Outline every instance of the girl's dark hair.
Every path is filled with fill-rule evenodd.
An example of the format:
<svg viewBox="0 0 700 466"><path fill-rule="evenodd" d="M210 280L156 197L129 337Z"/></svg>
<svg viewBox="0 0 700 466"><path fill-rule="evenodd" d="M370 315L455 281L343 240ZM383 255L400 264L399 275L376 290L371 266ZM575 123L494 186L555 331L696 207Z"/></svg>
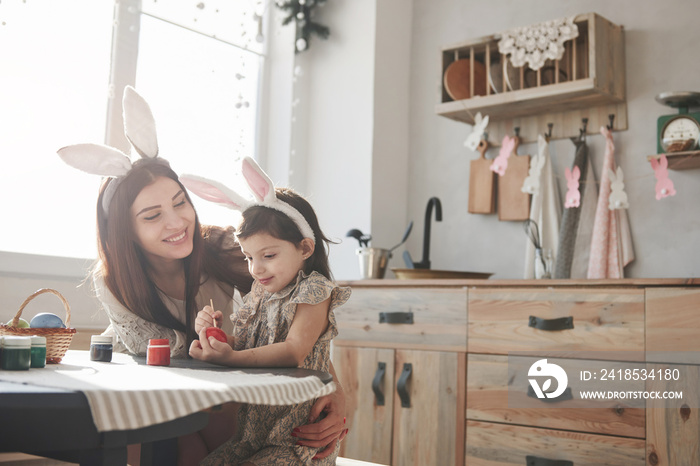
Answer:
<svg viewBox="0 0 700 466"><path fill-rule="evenodd" d="M239 248L234 246L224 247L225 237L224 231L215 227L202 227L196 215L194 224L192 253L183 259L186 283L185 296L186 322L182 324L170 313L158 294L157 289L149 274L150 265L140 246L136 243L132 225L131 206L140 192L159 177L167 177L178 183L183 191L187 200L191 204L189 195L173 170L163 161L140 159L120 181L109 206L109 216L102 210L102 200L107 186L116 180L108 177L102 185L97 203L97 228L99 263L96 272L102 275L108 288L120 303L139 317L166 327L184 332L187 336L188 344L195 337L194 320L198 311L195 299L202 281L209 277L237 288L243 293L250 291L252 279L248 273Z"/></svg>
<svg viewBox="0 0 700 466"><path fill-rule="evenodd" d="M252 206L243 212L241 221L236 232L237 238L245 238L258 233L266 233L278 239L291 242L298 247L303 238L298 226L285 214L272 208L261 206ZM311 205L302 197L292 190L287 188L276 188L276 195L278 199L290 205L300 212L307 221L314 233L315 245L314 252L305 262L304 273L309 274L314 270L332 281L332 276L328 260L328 247L331 242L321 231L317 217Z"/></svg>

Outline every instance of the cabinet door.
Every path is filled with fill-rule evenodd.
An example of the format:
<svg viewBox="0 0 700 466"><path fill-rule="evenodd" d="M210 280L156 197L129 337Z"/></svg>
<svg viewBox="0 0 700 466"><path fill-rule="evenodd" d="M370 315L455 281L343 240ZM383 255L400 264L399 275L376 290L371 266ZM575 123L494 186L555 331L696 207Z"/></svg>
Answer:
<svg viewBox="0 0 700 466"><path fill-rule="evenodd" d="M395 367L396 391L394 399L394 431L392 465L462 465L464 458L465 381L466 355L462 353L408 350L397 350ZM410 366L410 376L406 373Z"/></svg>
<svg viewBox="0 0 700 466"><path fill-rule="evenodd" d="M394 350L387 349L348 347L335 345L333 349L333 359L336 373L345 393L346 401L346 424L349 429L348 434L341 443L340 456L359 460L391 465L392 425L394 406ZM378 381L373 389L373 382L376 377ZM385 402L380 403L382 394ZM376 389L381 395L375 394ZM383 364L383 371L379 366Z"/></svg>
<svg viewBox="0 0 700 466"><path fill-rule="evenodd" d="M655 399L647 401L646 419L647 437L647 465L655 466L696 465L700 456L700 391L700 367L695 365L651 363L646 368L655 374L654 380L647 380L647 392L682 392L682 398L670 399Z"/></svg>
<svg viewBox="0 0 700 466"><path fill-rule="evenodd" d="M700 340L698 336L700 329L700 290L696 288L648 288L646 292L646 343L648 370L655 374L655 378L647 381L647 390L651 392L682 392L682 399L651 400L647 401L646 419L647 423L647 464L653 466L667 466L685 464L697 464L700 457L700 355Z"/></svg>

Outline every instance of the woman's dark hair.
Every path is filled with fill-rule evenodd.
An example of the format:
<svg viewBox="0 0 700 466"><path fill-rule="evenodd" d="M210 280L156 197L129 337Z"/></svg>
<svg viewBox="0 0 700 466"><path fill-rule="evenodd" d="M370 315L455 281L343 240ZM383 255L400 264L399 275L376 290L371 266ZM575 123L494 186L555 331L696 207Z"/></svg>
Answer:
<svg viewBox="0 0 700 466"><path fill-rule="evenodd" d="M215 227L202 227L196 215L194 224L192 253L183 259L186 285L185 296L186 322L182 324L171 314L161 299L149 274L150 266L140 246L136 243L132 225L131 206L141 191L160 177L170 178L179 184L191 205L191 199L175 173L163 160L157 161L141 159L133 164L133 168L121 179L109 206L109 215L102 209L102 200L107 186L117 180L108 177L102 185L97 203L97 226L99 269L95 271L102 275L108 288L120 303L136 315L144 319L186 333L188 343L195 337L194 320L198 311L195 298L204 279L209 277L239 289L243 293L250 291L252 279L247 271L238 247L224 247L225 233Z"/></svg>
<svg viewBox="0 0 700 466"><path fill-rule="evenodd" d="M271 208L258 205L250 207L243 212L241 221L236 232L237 238L245 238L258 233L266 233L278 239L291 242L298 247L303 239L301 232L294 222L286 214ZM314 252L305 262L304 273L309 274L314 270L332 281L332 276L328 260L328 246L331 242L321 231L317 217L311 205L302 197L292 190L287 188L276 188L276 195L278 199L290 205L300 212L307 221L314 233L315 245Z"/></svg>

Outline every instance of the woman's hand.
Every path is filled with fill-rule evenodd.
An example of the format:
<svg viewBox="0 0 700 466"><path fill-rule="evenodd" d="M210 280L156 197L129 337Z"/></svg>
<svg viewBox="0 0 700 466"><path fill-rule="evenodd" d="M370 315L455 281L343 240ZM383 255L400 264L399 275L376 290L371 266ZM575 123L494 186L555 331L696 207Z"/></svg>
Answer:
<svg viewBox="0 0 700 466"><path fill-rule="evenodd" d="M211 306L205 306L202 310L198 312L195 322L195 332L200 333L202 329L205 329L209 327L216 327L221 328L223 319L223 313L220 311L215 311Z"/></svg>
<svg viewBox="0 0 700 466"><path fill-rule="evenodd" d="M344 438L348 431L345 425L345 397L343 391L339 388L336 392L318 399L312 407L308 424L295 428L291 435L299 440L296 444L316 448L325 447L317 453L313 459L322 459L333 453L336 444ZM318 420L321 413L325 414L325 418Z"/></svg>
<svg viewBox="0 0 700 466"><path fill-rule="evenodd" d="M207 337L205 327L199 333L199 340L193 340L189 350L189 353L193 358L217 364L223 365L234 366L235 353L232 347L228 344L220 341L213 337Z"/></svg>

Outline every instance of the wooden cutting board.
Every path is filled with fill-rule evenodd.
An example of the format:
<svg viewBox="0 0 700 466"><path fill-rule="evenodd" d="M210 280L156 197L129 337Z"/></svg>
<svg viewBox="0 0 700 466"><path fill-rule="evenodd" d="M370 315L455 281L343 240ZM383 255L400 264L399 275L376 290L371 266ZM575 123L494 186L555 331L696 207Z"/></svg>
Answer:
<svg viewBox="0 0 700 466"><path fill-rule="evenodd" d="M517 150L520 139L516 137L516 142L512 153L508 160L508 165L504 175L499 177L498 182L498 210L499 220L504 221L523 221L529 218L530 202L530 194L520 191L523 183L528 174L530 158L530 155L517 155Z"/></svg>
<svg viewBox="0 0 700 466"><path fill-rule="evenodd" d="M490 170L491 160L485 158L485 153L488 147L488 142L482 139L479 144L478 149L481 154L479 158L470 162L470 173L468 199L468 213L490 214L495 212L495 178L496 174Z"/></svg>

